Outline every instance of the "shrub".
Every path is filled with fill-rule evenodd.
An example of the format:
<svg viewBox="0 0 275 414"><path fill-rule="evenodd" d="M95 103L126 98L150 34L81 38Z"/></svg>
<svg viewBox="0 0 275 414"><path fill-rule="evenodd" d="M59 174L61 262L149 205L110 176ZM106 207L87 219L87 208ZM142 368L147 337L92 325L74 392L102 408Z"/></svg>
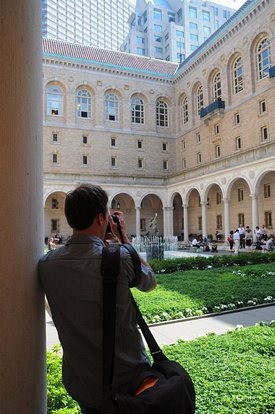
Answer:
<svg viewBox="0 0 275 414"><path fill-rule="evenodd" d="M168 259L153 259L149 261L150 264L155 272L159 274L164 273L170 273L175 272L180 270L183 271L194 269L199 270L210 268L210 266L216 268L220 267L237 266L243 266L251 264L270 263L275 262L275 252L268 252L264 253L260 252L250 252L248 253L242 253L238 255L220 255L205 257L180 258Z"/></svg>
<svg viewBox="0 0 275 414"><path fill-rule="evenodd" d="M48 386L47 390L48 406L47 414L79 414L80 412L78 405L67 393L62 383L61 377L62 363L61 348L59 345L55 345L52 352L47 352L47 376Z"/></svg>

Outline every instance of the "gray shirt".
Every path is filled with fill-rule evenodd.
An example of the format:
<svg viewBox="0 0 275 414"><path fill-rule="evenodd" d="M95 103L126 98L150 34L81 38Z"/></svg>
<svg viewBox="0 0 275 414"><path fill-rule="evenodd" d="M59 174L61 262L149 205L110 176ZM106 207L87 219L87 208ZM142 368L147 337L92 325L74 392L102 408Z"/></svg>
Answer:
<svg viewBox="0 0 275 414"><path fill-rule="evenodd" d="M39 261L39 275L51 309L53 318L63 350L63 382L70 395L77 401L86 406L100 409L102 398L102 279L100 270L103 244L102 240L95 236L73 235L66 245L48 253ZM135 280L134 270L131 257L127 250L122 247L120 273L118 277L117 292L117 309L114 378L114 386L118 387L130 380L132 369L143 363L148 363L141 337L137 328L135 311L131 302L129 285ZM155 283L155 276L150 269L143 265L140 279L135 284L137 288L143 291L151 290Z"/></svg>

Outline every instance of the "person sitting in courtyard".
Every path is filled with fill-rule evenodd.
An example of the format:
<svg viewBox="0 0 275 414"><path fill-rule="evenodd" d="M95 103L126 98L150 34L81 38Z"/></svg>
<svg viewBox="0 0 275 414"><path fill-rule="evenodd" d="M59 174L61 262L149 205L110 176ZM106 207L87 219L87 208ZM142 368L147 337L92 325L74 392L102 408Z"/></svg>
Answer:
<svg viewBox="0 0 275 414"><path fill-rule="evenodd" d="M196 248L200 248L201 247L199 242L198 241L196 237L192 240L192 247Z"/></svg>
<svg viewBox="0 0 275 414"><path fill-rule="evenodd" d="M265 250L270 251L274 251L274 237L272 236L270 236L266 242L265 246Z"/></svg>

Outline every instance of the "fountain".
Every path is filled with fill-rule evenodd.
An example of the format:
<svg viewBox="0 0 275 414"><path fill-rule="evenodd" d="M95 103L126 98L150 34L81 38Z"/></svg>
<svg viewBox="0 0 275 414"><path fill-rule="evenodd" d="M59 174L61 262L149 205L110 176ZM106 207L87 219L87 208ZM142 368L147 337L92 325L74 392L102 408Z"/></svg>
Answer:
<svg viewBox="0 0 275 414"><path fill-rule="evenodd" d="M172 251L177 251L178 245L178 240L177 236L173 236L165 238L161 236L153 236L149 235L145 236L133 237L132 242L133 246L142 256L146 256L146 260L155 259L153 258L162 259L167 257L167 252Z"/></svg>

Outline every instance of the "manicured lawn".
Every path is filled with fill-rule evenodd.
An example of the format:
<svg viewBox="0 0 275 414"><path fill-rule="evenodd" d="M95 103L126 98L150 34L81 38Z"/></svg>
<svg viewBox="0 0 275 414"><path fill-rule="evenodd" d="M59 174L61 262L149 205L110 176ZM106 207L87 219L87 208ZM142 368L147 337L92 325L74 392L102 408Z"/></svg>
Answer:
<svg viewBox="0 0 275 414"><path fill-rule="evenodd" d="M197 407L196 414L275 414L275 391L274 384L275 362L275 328L273 323L273 327L265 326L257 326L244 329L239 329L226 334L218 336L214 334L188 342L179 341L176 345L163 348L168 357L175 359L185 367L193 379L197 394Z"/></svg>
<svg viewBox="0 0 275 414"><path fill-rule="evenodd" d="M213 334L189 342L181 341L174 345L164 347L164 351L169 358L177 360L186 368L194 381L197 397L197 405L196 414L274 414L275 400L274 380L275 364L275 328L273 322L273 326L258 326L236 330L220 336ZM61 384L61 357L59 352L48 353L48 414L75 414L79 412L75 403L69 398Z"/></svg>
<svg viewBox="0 0 275 414"><path fill-rule="evenodd" d="M183 317L197 315L235 308L272 301L271 295L275 299L275 263L268 263L239 267L235 266L228 268L213 268L205 270L196 270L180 271L169 274L162 274L157 275L158 287L153 291L145 294L133 288L133 294L138 303L142 313L148 322L158 322L164 320L175 319Z"/></svg>

